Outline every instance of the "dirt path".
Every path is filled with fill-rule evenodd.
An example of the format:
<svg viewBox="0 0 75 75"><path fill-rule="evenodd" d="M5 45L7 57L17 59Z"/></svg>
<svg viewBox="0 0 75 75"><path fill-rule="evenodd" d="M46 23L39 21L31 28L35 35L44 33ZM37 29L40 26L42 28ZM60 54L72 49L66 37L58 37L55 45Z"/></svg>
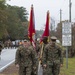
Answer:
<svg viewBox="0 0 75 75"><path fill-rule="evenodd" d="M14 63L8 67L2 72L1 71L0 75L18 75L18 69L16 68Z"/></svg>

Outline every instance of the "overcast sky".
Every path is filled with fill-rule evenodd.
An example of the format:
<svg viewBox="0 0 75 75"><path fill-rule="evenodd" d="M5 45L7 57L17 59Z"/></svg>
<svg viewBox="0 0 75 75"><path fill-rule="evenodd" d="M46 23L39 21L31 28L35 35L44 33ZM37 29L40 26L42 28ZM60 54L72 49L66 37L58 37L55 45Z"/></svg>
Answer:
<svg viewBox="0 0 75 75"><path fill-rule="evenodd" d="M60 8L62 11L62 20L66 20L69 19L69 0L10 0L12 1L7 1L8 4L12 5L21 6L25 7L29 14L30 14L30 9L32 4L33 4L34 8L35 22L35 28L39 30L40 29L43 27L46 21L46 13L48 9L50 13L50 15L53 19L54 17L56 24L60 19ZM75 21L75 0L71 0L72 4L72 21ZM28 17L28 21L30 16L30 15Z"/></svg>

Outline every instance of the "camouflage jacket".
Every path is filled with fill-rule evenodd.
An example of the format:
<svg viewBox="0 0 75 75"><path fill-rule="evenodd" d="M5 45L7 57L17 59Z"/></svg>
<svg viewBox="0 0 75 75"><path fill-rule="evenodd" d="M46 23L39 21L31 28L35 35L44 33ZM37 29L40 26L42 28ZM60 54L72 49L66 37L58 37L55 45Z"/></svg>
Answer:
<svg viewBox="0 0 75 75"><path fill-rule="evenodd" d="M2 46L0 43L0 52L1 52L3 47Z"/></svg>
<svg viewBox="0 0 75 75"><path fill-rule="evenodd" d="M42 43L42 45L40 45L40 55L42 55L42 57L45 49L45 47L47 44Z"/></svg>
<svg viewBox="0 0 75 75"><path fill-rule="evenodd" d="M40 50L40 44L38 43L36 43L36 49L35 47L37 54L38 54Z"/></svg>
<svg viewBox="0 0 75 75"><path fill-rule="evenodd" d="M42 60L43 64L49 64L54 62L59 64L63 64L63 61L62 50L58 45L52 46L49 42L49 45L48 43L44 49L43 58Z"/></svg>
<svg viewBox="0 0 75 75"><path fill-rule="evenodd" d="M27 48L26 48L22 46L20 46L16 52L15 60L15 64L19 64L21 66L30 66L34 64L35 66L36 62L35 63L36 60L36 54L32 46L30 46Z"/></svg>

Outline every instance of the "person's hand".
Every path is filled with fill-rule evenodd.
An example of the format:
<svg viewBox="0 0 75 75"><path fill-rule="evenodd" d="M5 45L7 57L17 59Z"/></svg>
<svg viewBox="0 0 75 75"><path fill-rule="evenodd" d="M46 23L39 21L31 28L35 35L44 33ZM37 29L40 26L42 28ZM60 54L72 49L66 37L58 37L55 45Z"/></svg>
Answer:
<svg viewBox="0 0 75 75"><path fill-rule="evenodd" d="M45 64L42 66L45 68L48 66Z"/></svg>
<svg viewBox="0 0 75 75"><path fill-rule="evenodd" d="M64 66L62 65L64 64L60 64L60 67Z"/></svg>
<svg viewBox="0 0 75 75"><path fill-rule="evenodd" d="M19 66L20 65L16 64L16 67L19 68Z"/></svg>

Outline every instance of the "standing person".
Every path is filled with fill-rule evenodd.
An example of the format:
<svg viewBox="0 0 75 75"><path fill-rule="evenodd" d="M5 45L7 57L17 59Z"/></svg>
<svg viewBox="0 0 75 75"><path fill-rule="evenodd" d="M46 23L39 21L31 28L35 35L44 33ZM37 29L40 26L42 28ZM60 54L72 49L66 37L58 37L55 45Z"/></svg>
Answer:
<svg viewBox="0 0 75 75"><path fill-rule="evenodd" d="M38 69L38 73L41 75L42 75L42 73L46 74L46 69L43 69L42 66L42 62L44 50L45 47L48 43L48 37L46 36L45 35L42 39L43 44L42 42L40 49L40 50L39 63ZM42 71L41 74L40 73L40 69Z"/></svg>
<svg viewBox="0 0 75 75"><path fill-rule="evenodd" d="M16 51L15 64L17 68L18 66L19 70L19 75L31 75L32 69L32 67L35 69L35 63L36 65L35 60L35 51L34 51L32 46L29 46L29 43L27 39L29 38L25 39L23 45L19 47L17 51ZM32 66L32 65L33 65L34 66Z"/></svg>
<svg viewBox="0 0 75 75"><path fill-rule="evenodd" d="M38 69L39 61L40 49L40 39L39 38L35 40L37 41L35 42L36 44L35 48L36 54L36 60L37 58L36 65L36 74L34 73L36 75L38 75ZM34 74L32 74L32 75L33 75Z"/></svg>
<svg viewBox="0 0 75 75"><path fill-rule="evenodd" d="M52 36L51 39L50 43L47 45L46 46L44 50L43 59L43 70L45 68L47 72L46 73L45 75L59 75L60 69L60 68L63 64L63 61L62 50L56 43L57 38L54 36ZM44 75L44 74L43 73L43 75Z"/></svg>
<svg viewBox="0 0 75 75"><path fill-rule="evenodd" d="M43 59L42 55L43 56L45 46L48 44L48 37L46 36L44 36L42 40L43 42L41 46L40 53L40 59L42 63L42 57Z"/></svg>
<svg viewBox="0 0 75 75"><path fill-rule="evenodd" d="M35 59L33 60L32 61L32 70L31 75L37 75L37 70L38 66L37 68L38 62L38 57L36 51L34 47L32 45L30 41L28 41L28 46L33 47L34 48L35 55ZM34 61L36 63L34 68Z"/></svg>
<svg viewBox="0 0 75 75"><path fill-rule="evenodd" d="M37 55L39 55L40 45L40 40L39 37L36 41L36 45L35 50L36 48Z"/></svg>
<svg viewBox="0 0 75 75"><path fill-rule="evenodd" d="M0 58L1 60L1 56L2 46L1 40L0 42Z"/></svg>

